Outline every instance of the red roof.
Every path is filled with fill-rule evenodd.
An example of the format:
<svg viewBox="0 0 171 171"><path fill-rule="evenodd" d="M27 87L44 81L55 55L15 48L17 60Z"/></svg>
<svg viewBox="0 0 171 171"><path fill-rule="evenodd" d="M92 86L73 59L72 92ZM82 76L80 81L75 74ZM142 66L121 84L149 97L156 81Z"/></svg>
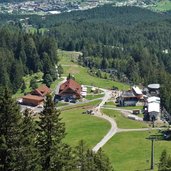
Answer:
<svg viewBox="0 0 171 171"><path fill-rule="evenodd" d="M62 84L61 85L59 90L59 94L61 94L66 90L69 88L73 90L74 92L79 94L80 96L81 90L81 85L76 82L75 80L71 79L68 80Z"/></svg>
<svg viewBox="0 0 171 171"><path fill-rule="evenodd" d="M23 99L27 99L31 100L42 101L44 100L44 98L39 96L29 94L25 96L24 95Z"/></svg>
<svg viewBox="0 0 171 171"><path fill-rule="evenodd" d="M33 91L32 94L38 95L43 97L52 92L51 91L45 84L42 84L42 85Z"/></svg>

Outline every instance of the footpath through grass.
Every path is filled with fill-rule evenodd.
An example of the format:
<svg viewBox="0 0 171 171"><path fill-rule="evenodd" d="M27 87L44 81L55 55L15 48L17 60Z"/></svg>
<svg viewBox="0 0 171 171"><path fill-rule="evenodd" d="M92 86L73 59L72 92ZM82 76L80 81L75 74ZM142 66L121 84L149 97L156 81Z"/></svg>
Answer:
<svg viewBox="0 0 171 171"><path fill-rule="evenodd" d="M108 131L110 128L110 124L106 121L102 119L96 118L95 116L81 113L85 111L85 109L79 108L75 109L73 109L65 111L62 111L61 115L63 119L62 120L64 123L65 121L66 132L67 134L64 140L67 143L73 146L76 146L80 140L82 140L86 141L87 145L91 148L97 144L103 137Z"/></svg>
<svg viewBox="0 0 171 171"><path fill-rule="evenodd" d="M117 124L118 128L125 128L129 129L134 128L147 128L148 126L149 125L143 122L133 120L123 117L120 111L118 111L107 109L102 109L102 112L107 115L114 118Z"/></svg>
<svg viewBox="0 0 171 171"><path fill-rule="evenodd" d="M155 133L154 131L150 133L148 132L150 131L145 131L143 132L127 132L117 134L105 145L103 149L107 155L110 159L115 170L116 171L144 171L150 169L151 141L147 139L146 138ZM171 154L171 148L170 141L155 141L154 144L154 149L155 169L153 170L157 171L157 164L159 163L159 159L162 151L165 149L167 150L168 154Z"/></svg>

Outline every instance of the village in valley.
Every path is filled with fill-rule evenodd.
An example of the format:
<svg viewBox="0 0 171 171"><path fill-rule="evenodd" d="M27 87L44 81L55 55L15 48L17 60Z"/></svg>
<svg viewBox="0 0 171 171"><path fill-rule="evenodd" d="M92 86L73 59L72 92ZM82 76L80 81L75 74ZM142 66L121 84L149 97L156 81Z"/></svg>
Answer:
<svg viewBox="0 0 171 171"><path fill-rule="evenodd" d="M133 109L129 111L124 116L130 119L140 121L150 121L158 123L166 123L170 122L170 118L161 106L160 91L160 84L150 84L146 87L141 86L141 89L139 86L135 85L131 87L127 90L119 90L115 85L110 89L106 89L90 85L82 85L75 80L74 76L71 76L69 72L68 77L62 77L63 80L57 84L55 90L51 89L44 84L40 85L40 86L24 96L17 100L21 106L22 111L26 108L31 109L33 113L40 112L43 108L44 102L48 94L53 94L55 103L58 108L58 103L66 105L83 104L93 100L99 99L103 101L104 105L109 101L113 101L113 107L120 109L125 107L133 107ZM108 99L104 99L106 91L111 94ZM86 98L90 95L94 98L91 100ZM93 115L95 113L94 108L91 109ZM139 114L143 114L143 117L138 117ZM103 107L105 106L100 106ZM137 105L137 110L136 108Z"/></svg>
<svg viewBox="0 0 171 171"><path fill-rule="evenodd" d="M74 115L74 111L77 110L75 117L84 118L83 116L88 116L92 118L92 120L96 117L101 118L107 121L111 124L112 128L106 132L106 136L102 136L100 142L92 148L94 152L98 151L102 147L116 134L122 132L131 131L130 128L134 128L132 131L136 129L138 131L148 131L152 129L162 130L161 126L166 128L169 127L170 120L169 116L165 110L161 107L160 90L160 85L156 83L149 84L147 87L140 85L132 85L134 86L127 85L125 89L125 85L121 88L116 84L112 80L108 85L104 79L99 79L102 83L97 85L93 84L93 78L91 75L89 80L81 80L85 78L78 78L79 73L79 69L87 69L83 68L76 63L71 62L68 64L64 64L63 66L66 73L65 75L61 77L59 82L55 85L55 89L51 89L44 84L40 84L39 87L28 93L21 98L18 99L18 103L19 103L21 107L21 111L27 109L31 111L33 117L37 117L39 112L43 111L43 106L45 101L48 94L53 94L53 99L57 109L65 113L65 112L72 111L72 115ZM123 119L125 123L133 122L131 124L136 125L132 127L123 127L118 122L118 117L122 117L121 120ZM165 131L160 135L165 139L170 139L171 135L170 131ZM92 84L82 84L88 82ZM103 87L103 83L106 85ZM119 116L115 116L119 113ZM96 105L91 105L94 103Z"/></svg>

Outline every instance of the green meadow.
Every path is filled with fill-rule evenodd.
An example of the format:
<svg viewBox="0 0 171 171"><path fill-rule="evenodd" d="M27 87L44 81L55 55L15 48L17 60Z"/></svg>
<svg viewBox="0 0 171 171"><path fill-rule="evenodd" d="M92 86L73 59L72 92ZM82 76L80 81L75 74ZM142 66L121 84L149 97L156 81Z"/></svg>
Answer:
<svg viewBox="0 0 171 171"><path fill-rule="evenodd" d="M150 170L150 166L151 148L151 141L147 139L150 135L157 133L155 132L144 131L142 132L129 132L119 133L114 136L103 148L103 149L110 159L115 170L116 171L143 171ZM154 147L155 171L157 171L157 167L159 163L159 159L162 151L165 149L171 154L171 146L169 141L155 141L154 143Z"/></svg>
<svg viewBox="0 0 171 171"><path fill-rule="evenodd" d="M143 122L132 120L127 118L123 116L122 115L120 111L113 110L107 109L102 109L102 112L107 115L114 118L117 124L118 128L125 128L129 129L136 128L147 128L148 126L149 125Z"/></svg>
<svg viewBox="0 0 171 171"><path fill-rule="evenodd" d="M76 61L80 53L76 52L70 52L62 51L58 51L58 55L61 63L64 69L64 76L66 76L70 73L72 75L74 75L76 81L80 83L81 84L89 85L93 86L97 86L97 87L110 89L114 86L118 87L119 89L124 90L129 89L129 85L122 83L106 79L104 79L92 76L88 73L88 68L83 67L79 65L75 62L73 61Z"/></svg>
<svg viewBox="0 0 171 171"><path fill-rule="evenodd" d="M68 110L66 111L62 111L61 116L63 118L62 121L65 122L66 132L67 133L66 137L64 141L68 143L73 146L76 146L80 140L84 140L88 146L92 148L94 146L99 142L108 131L110 129L110 125L107 121L94 117L96 116L85 114L81 114L86 110L81 108L77 108L75 109Z"/></svg>
<svg viewBox="0 0 171 171"><path fill-rule="evenodd" d="M156 3L155 5L151 7L153 9L151 10L159 11L163 12L171 10L171 1L169 0L161 0L157 2Z"/></svg>

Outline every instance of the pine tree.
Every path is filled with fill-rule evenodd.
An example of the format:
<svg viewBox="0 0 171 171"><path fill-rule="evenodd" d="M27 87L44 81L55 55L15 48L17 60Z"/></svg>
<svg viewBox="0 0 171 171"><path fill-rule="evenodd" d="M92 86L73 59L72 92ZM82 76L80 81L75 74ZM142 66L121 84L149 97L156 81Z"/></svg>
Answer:
<svg viewBox="0 0 171 171"><path fill-rule="evenodd" d="M99 151L95 154L94 159L95 163L96 167L95 165L96 169L94 170L99 171L113 171L114 170L110 162L108 157L106 156L102 150L103 149L99 149Z"/></svg>
<svg viewBox="0 0 171 171"><path fill-rule="evenodd" d="M160 171L171 171L171 157L169 156L168 155L166 150L163 150L162 155L161 153L160 161L158 169Z"/></svg>
<svg viewBox="0 0 171 171"><path fill-rule="evenodd" d="M79 171L113 171L113 167L112 167L110 162L108 158L101 149L96 153L95 154L92 150L88 149L84 141L82 140L81 140L76 148L76 164Z"/></svg>
<svg viewBox="0 0 171 171"><path fill-rule="evenodd" d="M49 94L46 98L46 102L44 106L44 110L40 113L40 121L38 121L38 132L37 143L37 147L40 153L40 160L42 168L42 171L56 171L67 170L67 168L69 168L69 164L68 166L69 161L73 161L70 158L71 154L70 147L62 143L62 140L65 136L65 130L64 123L61 122L60 113L60 112L56 110L54 104L50 95ZM68 171L72 169L70 168L69 170Z"/></svg>
<svg viewBox="0 0 171 171"><path fill-rule="evenodd" d="M30 81L30 86L32 89L36 89L38 87L37 82L35 78L32 78Z"/></svg>
<svg viewBox="0 0 171 171"><path fill-rule="evenodd" d="M22 163L20 159L21 151L22 151L20 139L21 139L21 122L22 124L21 115L19 109L19 108L16 103L16 102L13 101L9 92L6 88L3 93L0 97L0 169L4 171L20 171L22 167Z"/></svg>
<svg viewBox="0 0 171 171"><path fill-rule="evenodd" d="M87 170L86 167L87 169L86 158L87 147L84 141L82 140L81 140L76 148L76 153L75 151L77 159L76 162L76 164L80 171L86 171Z"/></svg>
<svg viewBox="0 0 171 171"><path fill-rule="evenodd" d="M24 115L22 125L22 130L21 134L22 138L21 137L22 149L22 155L20 157L23 164L22 170L25 171L38 171L40 170L39 155L38 150L37 150L35 145L36 143L35 136L36 138L36 125L31 116L32 113L28 110L26 109L23 114Z"/></svg>
<svg viewBox="0 0 171 171"><path fill-rule="evenodd" d="M22 80L22 83L21 90L23 94L26 88L26 84L24 80Z"/></svg>
<svg viewBox="0 0 171 171"><path fill-rule="evenodd" d="M53 81L53 80L50 74L44 74L43 79L43 81L49 88L50 86Z"/></svg>

